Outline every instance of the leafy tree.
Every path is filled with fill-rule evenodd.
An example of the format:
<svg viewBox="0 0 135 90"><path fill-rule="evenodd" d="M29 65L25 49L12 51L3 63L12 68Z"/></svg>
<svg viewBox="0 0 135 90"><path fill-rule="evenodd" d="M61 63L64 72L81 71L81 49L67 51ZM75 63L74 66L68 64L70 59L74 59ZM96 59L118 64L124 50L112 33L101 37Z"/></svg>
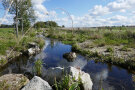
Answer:
<svg viewBox="0 0 135 90"><path fill-rule="evenodd" d="M48 21L44 22L40 21L41 22L38 22L33 26L38 29L39 28L46 28L55 27L59 27L57 23L54 21Z"/></svg>
<svg viewBox="0 0 135 90"><path fill-rule="evenodd" d="M22 18L23 18L23 21L25 29L28 29L26 28L30 27L31 24L34 20L35 22L35 16L32 4L31 0L13 0L13 4L12 4L10 9L9 10L10 15L11 14L15 14L14 20L15 19L17 18L15 17ZM6 9L10 6L11 0L2 0L3 7ZM19 21L19 26L21 26L21 20L17 20Z"/></svg>
<svg viewBox="0 0 135 90"><path fill-rule="evenodd" d="M62 28L65 28L64 24L63 26L62 24Z"/></svg>
<svg viewBox="0 0 135 90"><path fill-rule="evenodd" d="M45 28L45 23L43 22L38 22L34 24L34 27L38 29L41 28Z"/></svg>
<svg viewBox="0 0 135 90"><path fill-rule="evenodd" d="M58 24L54 21L47 21L46 23L45 21L45 26L48 27L58 27Z"/></svg>

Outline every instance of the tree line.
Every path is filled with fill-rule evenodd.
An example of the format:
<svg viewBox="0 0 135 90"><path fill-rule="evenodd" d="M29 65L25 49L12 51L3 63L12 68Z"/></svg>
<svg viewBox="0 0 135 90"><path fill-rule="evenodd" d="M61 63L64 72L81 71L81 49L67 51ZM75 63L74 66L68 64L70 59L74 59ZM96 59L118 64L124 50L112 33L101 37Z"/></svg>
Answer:
<svg viewBox="0 0 135 90"><path fill-rule="evenodd" d="M54 21L48 21L44 22L40 21L34 24L35 29L36 28L46 28L55 27L59 27L57 23Z"/></svg>
<svg viewBox="0 0 135 90"><path fill-rule="evenodd" d="M14 25L10 25L2 24L0 27L1 28L14 28Z"/></svg>

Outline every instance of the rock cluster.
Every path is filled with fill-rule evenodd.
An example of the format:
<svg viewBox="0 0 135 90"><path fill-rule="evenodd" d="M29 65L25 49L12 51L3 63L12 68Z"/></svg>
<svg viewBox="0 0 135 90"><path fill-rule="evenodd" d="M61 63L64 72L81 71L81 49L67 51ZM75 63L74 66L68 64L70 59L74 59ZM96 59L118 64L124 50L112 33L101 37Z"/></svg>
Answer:
<svg viewBox="0 0 135 90"><path fill-rule="evenodd" d="M92 88L93 84L89 74L84 72L79 69L77 69L73 67L61 68L62 67L58 67L54 68L49 68L46 73L45 78L45 80L49 82L49 84L53 85L54 83L55 77L59 82L61 80L62 76L68 74L72 77L74 77L76 81L80 78L82 82L84 90L92 90Z"/></svg>
<svg viewBox="0 0 135 90"><path fill-rule="evenodd" d="M89 74L84 72L79 69L72 67L63 68L59 67L54 67L56 68L48 68L50 69L46 70L45 75L42 80L40 77L35 76L22 90L52 90L51 86L49 85L54 85L55 83L55 78L58 82L61 81L63 76L68 75L66 74L71 75L69 76L75 79L75 81L79 81L77 80L81 79L81 82L84 90L92 90L92 88L93 84Z"/></svg>

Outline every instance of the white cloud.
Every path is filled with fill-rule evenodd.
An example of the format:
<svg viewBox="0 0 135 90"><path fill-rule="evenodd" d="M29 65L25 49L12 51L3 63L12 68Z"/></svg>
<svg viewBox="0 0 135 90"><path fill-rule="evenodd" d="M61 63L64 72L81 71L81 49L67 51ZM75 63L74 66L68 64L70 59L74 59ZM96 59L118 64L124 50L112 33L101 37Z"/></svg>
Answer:
<svg viewBox="0 0 135 90"><path fill-rule="evenodd" d="M95 16L102 16L102 15L110 13L109 10L109 8L105 7L104 7L101 5L98 5L94 6L94 8L90 10L90 15Z"/></svg>
<svg viewBox="0 0 135 90"><path fill-rule="evenodd" d="M35 14L38 19L36 20L41 21L46 20L47 16L48 18L47 14L48 12L46 8L43 4L46 0L32 0L34 11L35 9Z"/></svg>
<svg viewBox="0 0 135 90"><path fill-rule="evenodd" d="M134 25L135 23L135 5L135 0L115 0L111 2L110 2L107 4L103 6L104 5L96 5L91 9L87 12L89 13L82 15L84 16L79 16L71 15L72 18L74 22L74 26L77 27L87 27L104 26L121 25ZM59 25L64 25L70 27L72 26L72 22L68 15L67 17L66 15L67 14L63 12L59 13L66 17L59 17L59 14L55 11L48 11L44 5L42 4L47 0L32 0L33 6L34 4L34 8L37 18L38 16L38 21L54 20L54 21L58 22ZM4 20L6 22L4 23L9 23L9 19L8 18ZM125 15L128 14L129 16ZM48 12L48 16L47 14Z"/></svg>
<svg viewBox="0 0 135 90"><path fill-rule="evenodd" d="M63 16L65 13L66 12L62 12Z"/></svg>

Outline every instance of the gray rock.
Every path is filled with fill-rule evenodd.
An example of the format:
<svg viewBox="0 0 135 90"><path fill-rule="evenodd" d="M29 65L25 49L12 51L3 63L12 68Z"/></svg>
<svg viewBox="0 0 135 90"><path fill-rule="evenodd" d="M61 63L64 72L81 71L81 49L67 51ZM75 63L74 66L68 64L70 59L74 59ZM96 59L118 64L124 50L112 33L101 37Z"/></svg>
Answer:
<svg viewBox="0 0 135 90"><path fill-rule="evenodd" d="M62 68L60 67L55 67L57 68L52 68L48 69L45 76L45 80L49 82L49 84L53 85L54 83L55 78L58 80L56 81L61 81L61 79L63 76L64 75L68 74L72 77L74 77L76 81L80 78L81 78L83 86L84 89L87 90L92 90L92 88L93 84L89 74L84 72L79 69L77 69L73 67Z"/></svg>
<svg viewBox="0 0 135 90"><path fill-rule="evenodd" d="M69 52L71 53L66 53L62 56L66 59L70 62L71 62L77 57L75 52Z"/></svg>
<svg viewBox="0 0 135 90"><path fill-rule="evenodd" d="M22 90L53 90L51 87L48 83L48 82L45 81L39 77L35 76Z"/></svg>
<svg viewBox="0 0 135 90"><path fill-rule="evenodd" d="M84 72L79 69L77 69L73 67L67 67L69 68L65 68L64 71L69 74L73 77L76 79L74 80L78 80L80 77L83 85L84 90L92 90L92 88L93 84L89 74Z"/></svg>
<svg viewBox="0 0 135 90"><path fill-rule="evenodd" d="M1 85L3 83L5 84L3 85L0 86L0 89L5 90L19 90L29 82L29 79L23 75L21 74L7 74L2 76L1 75L0 80ZM4 87L7 85L9 86L8 89ZM5 81L6 81L6 82L5 83Z"/></svg>
<svg viewBox="0 0 135 90"><path fill-rule="evenodd" d="M27 51L28 56L29 55L34 55L37 51L37 54L40 50L39 47L35 47L37 48L29 48Z"/></svg>

